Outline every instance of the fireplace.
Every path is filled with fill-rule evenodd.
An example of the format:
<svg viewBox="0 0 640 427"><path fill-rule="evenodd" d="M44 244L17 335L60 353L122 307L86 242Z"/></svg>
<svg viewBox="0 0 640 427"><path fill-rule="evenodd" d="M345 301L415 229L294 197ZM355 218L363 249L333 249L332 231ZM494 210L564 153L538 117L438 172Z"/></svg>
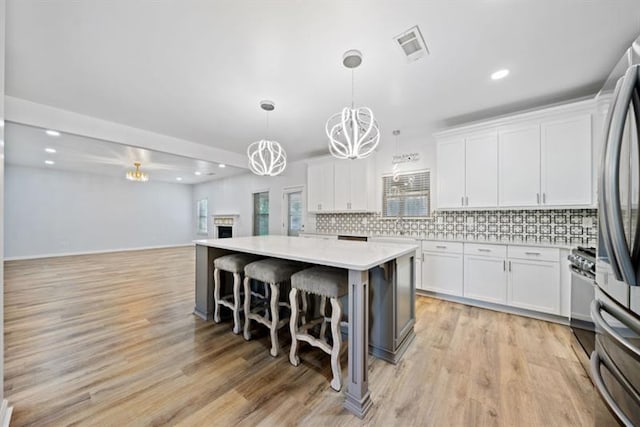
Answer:
<svg viewBox="0 0 640 427"><path fill-rule="evenodd" d="M233 227L231 226L225 226L219 225L221 226L217 226L217 237L220 238L229 238L233 237Z"/></svg>
<svg viewBox="0 0 640 427"><path fill-rule="evenodd" d="M214 238L230 238L237 234L235 229L238 222L239 215L235 214L216 214L212 216Z"/></svg>

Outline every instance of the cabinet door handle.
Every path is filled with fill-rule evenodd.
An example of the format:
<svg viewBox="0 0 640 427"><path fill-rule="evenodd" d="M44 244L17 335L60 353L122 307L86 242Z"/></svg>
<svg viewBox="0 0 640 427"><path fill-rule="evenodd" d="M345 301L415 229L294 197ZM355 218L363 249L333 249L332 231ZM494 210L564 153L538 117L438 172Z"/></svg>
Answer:
<svg viewBox="0 0 640 427"><path fill-rule="evenodd" d="M537 204L540 204L540 193L536 193Z"/></svg>
<svg viewBox="0 0 640 427"><path fill-rule="evenodd" d="M535 255L537 256L542 254L539 252L525 252L526 255Z"/></svg>
<svg viewBox="0 0 640 427"><path fill-rule="evenodd" d="M509 272L513 271L512 270L512 264L510 260L509 262Z"/></svg>
<svg viewBox="0 0 640 427"><path fill-rule="evenodd" d="M546 204L546 194L544 191L542 194L542 203L545 204Z"/></svg>
<svg viewBox="0 0 640 427"><path fill-rule="evenodd" d="M465 196L465 205L467 206L469 205L469 201L467 200L469 200L468 196Z"/></svg>
<svg viewBox="0 0 640 427"><path fill-rule="evenodd" d="M462 196L461 199L461 206L464 206L464 196Z"/></svg>
<svg viewBox="0 0 640 427"><path fill-rule="evenodd" d="M447 247L448 246L437 245L436 248L441 249L446 249Z"/></svg>
<svg viewBox="0 0 640 427"><path fill-rule="evenodd" d="M503 260L503 271L506 271L506 260Z"/></svg>
<svg viewBox="0 0 640 427"><path fill-rule="evenodd" d="M489 249L479 248L478 251L481 252L491 252L491 250Z"/></svg>

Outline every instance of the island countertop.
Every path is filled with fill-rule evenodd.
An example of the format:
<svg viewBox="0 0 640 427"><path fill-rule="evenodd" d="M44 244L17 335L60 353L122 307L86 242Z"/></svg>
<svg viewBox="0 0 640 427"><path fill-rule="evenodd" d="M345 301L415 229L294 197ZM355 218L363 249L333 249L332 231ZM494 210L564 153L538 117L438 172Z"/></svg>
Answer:
<svg viewBox="0 0 640 427"><path fill-rule="evenodd" d="M218 239L194 240L195 245L208 246L232 251L243 252L316 264L361 271L368 270L386 262L416 251L418 245L389 243L311 239L274 235L258 236Z"/></svg>

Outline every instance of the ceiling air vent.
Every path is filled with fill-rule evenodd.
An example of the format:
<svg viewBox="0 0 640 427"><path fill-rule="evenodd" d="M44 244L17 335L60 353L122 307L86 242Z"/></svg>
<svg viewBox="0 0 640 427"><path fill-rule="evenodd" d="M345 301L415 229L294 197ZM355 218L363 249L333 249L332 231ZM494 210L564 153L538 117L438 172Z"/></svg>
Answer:
<svg viewBox="0 0 640 427"><path fill-rule="evenodd" d="M419 27L417 25L393 38L397 44L401 49L408 62L414 61L427 55L429 52Z"/></svg>

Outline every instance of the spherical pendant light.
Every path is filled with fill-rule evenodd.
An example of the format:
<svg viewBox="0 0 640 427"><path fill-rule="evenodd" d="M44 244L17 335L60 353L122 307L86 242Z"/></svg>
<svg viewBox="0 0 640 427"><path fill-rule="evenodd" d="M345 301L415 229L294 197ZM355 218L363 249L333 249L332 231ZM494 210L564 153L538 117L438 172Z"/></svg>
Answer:
<svg viewBox="0 0 640 427"><path fill-rule="evenodd" d="M361 159L367 157L376 149L380 139L380 133L378 124L371 109L366 107L355 108L353 98L353 73L352 76L352 103L351 108L345 107L342 111L331 116L326 123L325 130L329 140L329 148L332 155L340 159ZM343 56L343 65L353 70L362 63L362 53L356 50L349 50Z"/></svg>
<svg viewBox="0 0 640 427"><path fill-rule="evenodd" d="M286 155L285 151L277 141L263 139L250 144L247 150L247 154L249 162L249 168L254 174L262 176L276 176L283 172L286 167ZM260 101L260 107L267 113L275 109L275 104L271 101ZM268 128L268 114L267 116L267 130Z"/></svg>

